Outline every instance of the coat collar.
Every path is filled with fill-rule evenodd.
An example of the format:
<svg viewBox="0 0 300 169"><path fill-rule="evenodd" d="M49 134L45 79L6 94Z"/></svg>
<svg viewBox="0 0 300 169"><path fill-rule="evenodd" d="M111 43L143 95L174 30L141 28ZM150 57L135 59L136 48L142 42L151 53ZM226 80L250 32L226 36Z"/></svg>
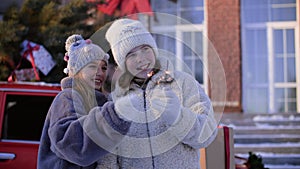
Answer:
<svg viewBox="0 0 300 169"><path fill-rule="evenodd" d="M61 82L61 86L62 90L68 88L72 88L73 78L71 77L66 77L62 79Z"/></svg>

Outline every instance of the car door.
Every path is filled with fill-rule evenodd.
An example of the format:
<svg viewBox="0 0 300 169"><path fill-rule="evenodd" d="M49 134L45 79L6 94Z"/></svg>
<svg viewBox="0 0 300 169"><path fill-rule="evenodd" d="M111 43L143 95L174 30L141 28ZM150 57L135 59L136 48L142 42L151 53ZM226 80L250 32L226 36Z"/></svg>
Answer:
<svg viewBox="0 0 300 169"><path fill-rule="evenodd" d="M48 110L52 102L58 91L50 91L41 89L37 90L25 89L11 89L13 90L0 91L0 130L1 134L0 147L0 168L7 169L36 169L37 161L37 156L39 141L41 134L45 118Z"/></svg>

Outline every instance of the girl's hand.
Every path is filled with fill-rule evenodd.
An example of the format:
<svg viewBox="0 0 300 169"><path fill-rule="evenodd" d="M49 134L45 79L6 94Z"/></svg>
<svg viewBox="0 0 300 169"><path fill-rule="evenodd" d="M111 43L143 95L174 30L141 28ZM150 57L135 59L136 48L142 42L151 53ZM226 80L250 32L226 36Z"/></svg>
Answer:
<svg viewBox="0 0 300 169"><path fill-rule="evenodd" d="M137 94L131 93L119 98L115 101L115 108L116 112L119 116L121 118L128 121L141 122L145 121L145 112L144 107L143 96L138 96Z"/></svg>
<svg viewBox="0 0 300 169"><path fill-rule="evenodd" d="M178 97L172 89L168 88L161 88L159 89L154 89L150 101L150 110L151 108L153 114L155 114L164 120L167 124L167 125L171 125L177 123L181 116L181 103Z"/></svg>

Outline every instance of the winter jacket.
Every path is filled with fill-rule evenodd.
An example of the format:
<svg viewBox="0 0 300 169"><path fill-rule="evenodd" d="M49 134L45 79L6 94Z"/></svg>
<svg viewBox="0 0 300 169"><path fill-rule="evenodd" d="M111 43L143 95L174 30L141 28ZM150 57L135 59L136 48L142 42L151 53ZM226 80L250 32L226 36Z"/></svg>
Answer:
<svg viewBox="0 0 300 169"><path fill-rule="evenodd" d="M199 169L200 165L199 161L200 157L199 149L206 147L215 139L217 132L217 123L214 117L213 109L209 98L196 80L191 75L184 72L173 71L165 59L161 59L162 68L159 72L152 76L151 80L149 81L145 90L136 84L132 84L127 92L118 86L113 94L115 100L124 95L132 93L142 96L140 101L134 102L134 106L138 107L141 106L145 108L145 113L151 109L151 98L155 89L169 87L173 89L180 100L181 104L180 113L180 119L172 126L165 123L166 119L160 118L153 120L148 123L134 123L133 121L127 134L113 153L108 154L98 162L98 169L150 169ZM169 69L170 75L174 80L170 83L163 83L166 75L164 70Z"/></svg>
<svg viewBox="0 0 300 169"><path fill-rule="evenodd" d="M96 107L88 112L83 111L82 98L79 93L72 89L72 78L68 77L61 80L62 91L55 97L46 117L40 141L40 144L38 154L38 169L90 169L95 168L95 162L102 158L104 155L122 139L124 134L129 130L130 123L119 118L114 111L114 106L112 102L108 102L103 94L99 92L96 92L96 97L99 105L103 105L103 107Z"/></svg>

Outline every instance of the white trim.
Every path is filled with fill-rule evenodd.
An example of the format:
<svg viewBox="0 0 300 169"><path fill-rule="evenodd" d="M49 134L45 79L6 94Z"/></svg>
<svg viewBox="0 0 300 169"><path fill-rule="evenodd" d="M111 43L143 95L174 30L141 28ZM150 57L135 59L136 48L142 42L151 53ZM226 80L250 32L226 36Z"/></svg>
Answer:
<svg viewBox="0 0 300 169"><path fill-rule="evenodd" d="M268 57L269 70L268 74L269 78L269 110L271 113L276 112L275 107L275 88L296 88L297 94L296 92L297 106L297 112L299 112L300 106L299 107L300 101L300 94L299 89L300 91L299 78L300 73L299 62L299 46L299 40L299 28L297 22L287 22L286 24L283 22L269 22L271 23L267 23L268 49ZM273 31L277 29L283 31L283 43L284 47L283 60L284 67L287 67L286 59L287 55L286 50L286 39L285 35L286 29L292 29L294 30L295 48L295 67L296 82L275 82L274 79L274 75L275 71L274 66L274 59L273 38ZM285 111L288 111L287 108L288 101L287 103L286 99L289 99L285 97ZM284 77L286 77L285 74ZM287 72L282 72L285 73Z"/></svg>
<svg viewBox="0 0 300 169"><path fill-rule="evenodd" d="M271 8L287 8L296 7L296 4L292 3L288 3L286 4L271 4Z"/></svg>
<svg viewBox="0 0 300 169"><path fill-rule="evenodd" d="M267 23L265 22L263 23L246 23L242 25L243 29L251 29L251 28L256 30L259 29L265 29L267 27Z"/></svg>
<svg viewBox="0 0 300 169"><path fill-rule="evenodd" d="M187 7L178 9L181 11L179 12L192 11L200 11L204 10L204 7L198 6L194 7Z"/></svg>
<svg viewBox="0 0 300 169"><path fill-rule="evenodd" d="M235 107L239 106L239 101L230 101L222 102L216 101L212 101L212 105L215 106L222 106L231 107Z"/></svg>
<svg viewBox="0 0 300 169"><path fill-rule="evenodd" d="M182 38L182 34L177 28L176 30L176 40L177 38L176 43L176 56L177 58L175 63L175 67L179 69L180 70L184 69L183 68L181 62L183 62L183 52L182 48L183 48L182 42L183 36Z"/></svg>
<svg viewBox="0 0 300 169"><path fill-rule="evenodd" d="M176 30L178 30L178 29L182 31L196 32L203 31L204 27L202 24L187 24L183 25L176 25Z"/></svg>
<svg viewBox="0 0 300 169"><path fill-rule="evenodd" d="M206 50L207 42L207 37L205 21L207 19L207 15L206 0L203 0L203 6L194 5L194 6L182 8L183 1L178 1L176 5L171 7L175 7L177 8L172 11L176 11L176 23L173 25L168 26L168 25L161 26L151 25L151 29L152 33L173 33L176 35L169 36L176 40L175 44L176 46L175 51L176 57L174 65L178 70L184 70L184 65L183 65L185 57L183 53L183 49L184 43L183 38L183 32L186 32L191 33L192 37L191 38L191 46L190 46L193 53L195 53L197 45L195 39L197 38L193 35L195 32L199 32L203 34L202 38L203 48L201 59L203 66L203 81L204 89L207 93L208 91L208 85L207 70L204 70L208 67L207 62L207 48ZM197 12L202 11L204 15L203 23L198 23L194 24L189 21L185 19L181 20L181 13L184 11ZM193 75L195 75L195 72L200 69L199 68L195 66L191 65L193 66L189 68L191 69ZM152 2L153 4L158 5L157 2ZM164 35L168 37L168 34ZM166 10L168 9L163 9Z"/></svg>
<svg viewBox="0 0 300 169"><path fill-rule="evenodd" d="M281 29L294 28L297 26L297 22L295 21L290 21L288 22L269 22L266 24L269 28L270 27L277 29Z"/></svg>
<svg viewBox="0 0 300 169"><path fill-rule="evenodd" d="M297 86L298 86L296 90L297 104L297 112L300 113L300 32L299 28L300 20L300 6L299 8L300 3L299 0L297 0L296 3L296 24L297 22L295 29L295 49L296 65L296 82Z"/></svg>
<svg viewBox="0 0 300 169"><path fill-rule="evenodd" d="M207 72L208 72L208 46L209 41L208 36L208 26L207 22L208 14L207 0L203 0L204 13L203 30L203 70L203 81L204 89L207 94L209 93L208 82L208 76L209 76ZM205 70L206 68L207 70Z"/></svg>
<svg viewBox="0 0 300 169"><path fill-rule="evenodd" d="M154 33L169 32L175 32L176 28L175 25L172 25L168 26L151 26L151 31Z"/></svg>
<svg viewBox="0 0 300 169"><path fill-rule="evenodd" d="M275 104L274 84L274 79L273 75L274 69L274 65L273 54L274 56L273 49L273 30L271 26L267 22L267 35L268 57L268 71L269 89L269 111L270 113L274 113L275 111L275 107L274 102Z"/></svg>
<svg viewBox="0 0 300 169"><path fill-rule="evenodd" d="M298 25L297 21L288 21L286 22L272 22L256 23L247 23L243 25L243 29L250 29L252 28L257 29L261 28L262 29L269 27L272 27L278 29L283 28L287 29L285 28L293 28L297 26Z"/></svg>
<svg viewBox="0 0 300 169"><path fill-rule="evenodd" d="M291 83L274 83L274 87L279 88L296 88L297 86L297 84L293 82L289 82Z"/></svg>

